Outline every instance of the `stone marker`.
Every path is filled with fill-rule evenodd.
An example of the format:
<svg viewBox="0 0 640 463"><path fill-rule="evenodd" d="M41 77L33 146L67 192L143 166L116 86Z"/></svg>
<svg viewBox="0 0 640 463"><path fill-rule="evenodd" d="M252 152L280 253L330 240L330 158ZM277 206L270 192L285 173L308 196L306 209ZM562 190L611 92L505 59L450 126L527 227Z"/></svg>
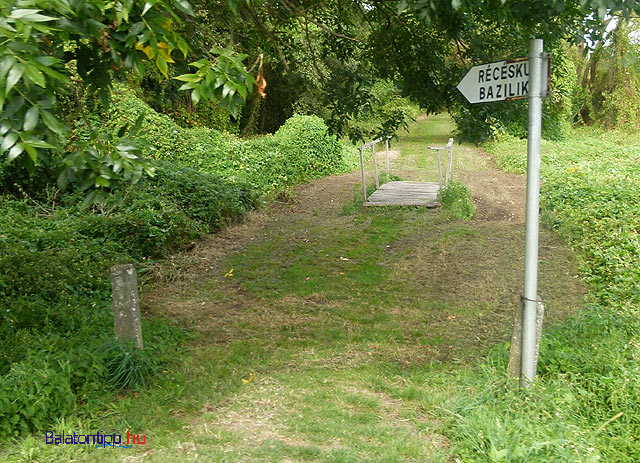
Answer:
<svg viewBox="0 0 640 463"><path fill-rule="evenodd" d="M143 343L138 289L137 284L137 277L135 269L132 264L119 264L111 268L112 295L113 305L115 334L116 340L132 340L138 348L143 349Z"/></svg>

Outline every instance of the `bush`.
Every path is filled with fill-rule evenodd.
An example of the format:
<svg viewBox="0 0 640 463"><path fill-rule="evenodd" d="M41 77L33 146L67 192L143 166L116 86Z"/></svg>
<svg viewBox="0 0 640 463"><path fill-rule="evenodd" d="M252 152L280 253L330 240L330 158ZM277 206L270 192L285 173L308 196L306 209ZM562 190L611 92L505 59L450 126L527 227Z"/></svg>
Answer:
<svg viewBox="0 0 640 463"><path fill-rule="evenodd" d="M201 128L187 129L180 127L168 117L157 113L130 93L122 92L117 95L117 101L106 115L108 127L116 128L124 121L134 121L142 113L146 114L144 125L144 139L153 146L152 157L204 172L218 175L227 180L244 182L261 195L271 196L297 183L325 175L348 171L353 165L356 154L354 147L347 147L330 134L321 119L314 116L293 116L274 134L243 140L231 135L212 129Z"/></svg>
<svg viewBox="0 0 640 463"><path fill-rule="evenodd" d="M371 113L360 116L349 122L346 132L350 136L363 136L367 142L379 136L393 135L397 129L406 128L410 122L415 120L421 113L420 107L407 98L402 96L401 92L391 80L379 80L373 86L371 90L372 95L375 100L371 108Z"/></svg>
<svg viewBox="0 0 640 463"><path fill-rule="evenodd" d="M497 461L559 461L594 462L598 461L635 462L640 460L640 446L636 437L640 432L640 408L637 385L640 381L640 353L637 340L640 335L640 238L640 198L638 194L640 139L626 134L580 129L563 141L543 142L541 207L543 220L569 242L581 259L581 272L591 291L586 308L561 324L545 329L541 340L538 381L527 391L513 390L504 374L507 354L502 345L491 356L501 359L498 365L485 364L483 369L470 376L467 390L481 390L479 394L464 394L451 412L455 418L450 424L458 457L465 461L477 461L491 455ZM504 138L488 146L500 165L522 172L526 163L526 141Z"/></svg>
<svg viewBox="0 0 640 463"><path fill-rule="evenodd" d="M43 425L56 419L63 417L73 409L75 398L71 386L70 372L71 368L69 363L62 363L57 360L49 360L41 356L35 355L20 363L13 365L8 373L0 377L0 437L14 437L26 432L42 429Z"/></svg>
<svg viewBox="0 0 640 463"><path fill-rule="evenodd" d="M140 268L195 239L243 216L245 212L257 206L263 193L273 194L300 181L348 169L344 154L354 154L332 136L319 118L308 116L294 116L274 135L243 141L215 130L203 128L183 129L167 117L153 111L132 95L124 93L107 115L107 126L114 129L146 112L147 139L155 146L155 176L133 185L120 184L108 194L104 203L89 210L81 208L83 193L55 193L41 187L33 198L21 191L22 198L0 196L0 327L0 438L41 429L54 419L64 416L77 404L105 391L144 384L168 351L180 341L177 328L162 321L144 329L146 350L142 351L109 340L112 327L108 270L114 263L131 262ZM15 172L3 165L0 169L0 190L7 191Z"/></svg>
<svg viewBox="0 0 640 463"><path fill-rule="evenodd" d="M453 181L439 193L439 199L442 205L443 209L456 218L461 219L471 219L475 211L475 207L472 201L470 191L467 186L458 182Z"/></svg>
<svg viewBox="0 0 640 463"><path fill-rule="evenodd" d="M110 340L97 349L106 370L106 378L108 383L113 387L117 389L124 389L146 384L148 378L156 372L159 365L157 359L147 351L137 348L131 343L121 342Z"/></svg>
<svg viewBox="0 0 640 463"><path fill-rule="evenodd" d="M0 437L40 429L52 420L69 412L75 402L110 387L123 388L141 384L156 369L150 355L111 343L104 347L105 337L95 333L113 333L108 272L111 265L122 261L135 262L139 268L147 265L148 259L159 257L243 215L245 211L256 206L257 198L246 184L166 163L158 163L155 177L134 186L122 187L112 192L103 207L90 210L81 209L82 194L67 194L60 198L56 206L29 199L0 198L0 272L0 368L1 380L0 401L10 401L8 427L0 428ZM153 339L151 352L157 353L153 346L164 343L166 338L177 340L171 329L154 326L151 332L145 330L145 340L157 330L164 330L165 337ZM26 391L24 396L17 397L21 390ZM4 406L0 418L4 424ZM34 413L31 404L38 403Z"/></svg>

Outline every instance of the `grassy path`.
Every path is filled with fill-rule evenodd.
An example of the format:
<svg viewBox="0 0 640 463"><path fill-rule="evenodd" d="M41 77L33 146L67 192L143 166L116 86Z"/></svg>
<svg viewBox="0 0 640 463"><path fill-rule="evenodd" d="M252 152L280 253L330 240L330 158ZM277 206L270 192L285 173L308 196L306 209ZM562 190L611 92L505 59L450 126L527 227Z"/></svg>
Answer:
<svg viewBox="0 0 640 463"><path fill-rule="evenodd" d="M455 145L453 176L470 187L478 210L473 221L452 220L444 211L415 208L362 208L359 203L359 173L327 178L302 186L240 223L202 241L189 253L173 257L158 269L153 287L144 296L144 310L151 315L172 318L197 333L176 365L169 366L152 387L123 397L109 412L95 418L95 423L108 423L113 429L146 434L146 444L133 449L86 449L34 447L32 461L271 462L425 462L454 461L440 410L456 392L456 374L487 354L492 345L508 341L512 311L518 300L522 276L524 178L498 171L485 153L471 145ZM583 292L573 255L552 232L543 230L541 238L541 287L550 301L548 323L559 321L581 304ZM446 143L453 126L445 116L418 121L393 147L392 172L406 180L435 180L437 174L434 156L425 146ZM30 441L25 441L15 455L23 458Z"/></svg>

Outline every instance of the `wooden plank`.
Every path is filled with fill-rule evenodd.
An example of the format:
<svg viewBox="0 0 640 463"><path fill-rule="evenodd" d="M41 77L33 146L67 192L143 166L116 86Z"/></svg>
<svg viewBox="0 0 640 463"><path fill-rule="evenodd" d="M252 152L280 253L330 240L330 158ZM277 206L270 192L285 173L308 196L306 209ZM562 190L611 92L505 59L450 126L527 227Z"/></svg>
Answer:
<svg viewBox="0 0 640 463"><path fill-rule="evenodd" d="M414 190L389 189L385 190L376 190L382 194L393 194L400 193L404 194L423 195L437 195L440 190Z"/></svg>
<svg viewBox="0 0 640 463"><path fill-rule="evenodd" d="M414 182L394 181L380 186L380 188L370 195L369 200L365 202L365 206L397 206L404 205L413 206L438 207L440 204L437 198L438 193L440 190L439 184L434 182Z"/></svg>
<svg viewBox="0 0 640 463"><path fill-rule="evenodd" d="M439 188L439 184L435 183L423 184L399 183L392 182L381 185L381 189L405 188L410 189L428 189Z"/></svg>
<svg viewBox="0 0 640 463"><path fill-rule="evenodd" d="M436 197L438 193L434 192L417 192L397 191L391 192L393 191L388 191L382 192L378 191L373 193L370 197L374 197L389 196L389 197L396 196L400 196L423 197Z"/></svg>
<svg viewBox="0 0 640 463"><path fill-rule="evenodd" d="M398 191L423 192L437 192L441 190L438 186L430 187L414 187L392 186L394 187L380 188L375 191L381 191L385 192L387 191L391 192Z"/></svg>
<svg viewBox="0 0 640 463"><path fill-rule="evenodd" d="M440 206L440 203L436 201L389 201L385 202L367 202L363 204L368 207L383 206L424 206L430 208L435 208Z"/></svg>
<svg viewBox="0 0 640 463"><path fill-rule="evenodd" d="M388 188L400 187L413 188L439 188L439 184L434 182L426 182L422 183L418 182L406 182L395 181L389 182L384 184L380 186L381 189Z"/></svg>

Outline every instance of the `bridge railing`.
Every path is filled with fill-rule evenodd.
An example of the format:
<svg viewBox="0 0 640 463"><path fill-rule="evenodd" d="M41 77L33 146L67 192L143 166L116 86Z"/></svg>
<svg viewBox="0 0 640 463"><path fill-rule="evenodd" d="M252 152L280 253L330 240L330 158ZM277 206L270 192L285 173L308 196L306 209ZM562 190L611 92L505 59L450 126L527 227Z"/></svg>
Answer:
<svg viewBox="0 0 640 463"><path fill-rule="evenodd" d="M429 146L429 149L436 150L437 156L438 165L439 183L440 190L444 189L443 188L443 181L441 161L440 151L447 150L448 152L448 156L446 170L444 187L447 187L451 179L452 173L452 156L453 138L450 138L446 146L442 147Z"/></svg>
<svg viewBox="0 0 640 463"><path fill-rule="evenodd" d="M389 157L389 142L391 135L385 138L383 137L378 138L367 143L358 148L360 157L361 171L362 185L363 197L365 202L367 201L365 172L363 150L371 147L372 159L374 167L374 172L377 190L380 186L378 169L376 156L375 145L385 140L386 158L386 173L388 178L390 174Z"/></svg>

